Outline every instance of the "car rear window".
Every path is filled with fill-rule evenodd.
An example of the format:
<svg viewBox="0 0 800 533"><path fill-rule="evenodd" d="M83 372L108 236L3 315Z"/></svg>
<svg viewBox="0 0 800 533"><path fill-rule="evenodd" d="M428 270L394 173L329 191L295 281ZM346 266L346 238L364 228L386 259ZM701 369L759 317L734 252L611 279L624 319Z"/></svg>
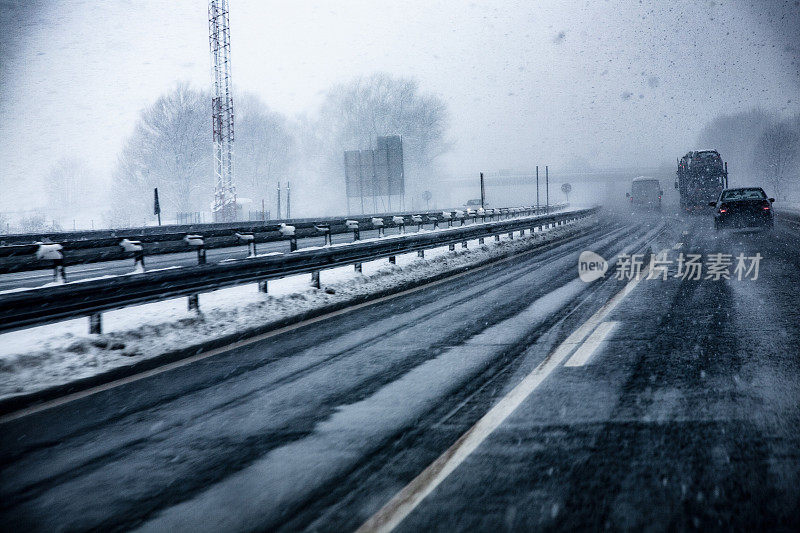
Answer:
<svg viewBox="0 0 800 533"><path fill-rule="evenodd" d="M750 189L740 189L725 191L722 197L723 200L734 200L757 199L766 199L766 194L759 188L754 188Z"/></svg>
<svg viewBox="0 0 800 533"><path fill-rule="evenodd" d="M639 181L632 183L632 191L634 195L638 194L649 193L654 193L660 190L659 181Z"/></svg>

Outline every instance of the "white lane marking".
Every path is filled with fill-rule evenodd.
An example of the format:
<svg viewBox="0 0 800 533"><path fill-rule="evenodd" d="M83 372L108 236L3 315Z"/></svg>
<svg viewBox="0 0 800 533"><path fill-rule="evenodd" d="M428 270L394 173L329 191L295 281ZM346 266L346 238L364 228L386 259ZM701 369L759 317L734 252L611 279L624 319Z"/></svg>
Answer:
<svg viewBox="0 0 800 533"><path fill-rule="evenodd" d="M585 365L598 348L620 323L613 321L607 321L600 324L583 344L575 352L565 364L566 367L576 367Z"/></svg>
<svg viewBox="0 0 800 533"><path fill-rule="evenodd" d="M496 429L513 413L516 409L561 363L617 306L636 286L644 276L640 276L629 281L622 290L616 294L594 314L571 334L529 374L447 450L362 525L356 532L388 532L393 530Z"/></svg>
<svg viewBox="0 0 800 533"><path fill-rule="evenodd" d="M684 243L682 242L677 242L673 247L674 250L677 250L683 247Z"/></svg>

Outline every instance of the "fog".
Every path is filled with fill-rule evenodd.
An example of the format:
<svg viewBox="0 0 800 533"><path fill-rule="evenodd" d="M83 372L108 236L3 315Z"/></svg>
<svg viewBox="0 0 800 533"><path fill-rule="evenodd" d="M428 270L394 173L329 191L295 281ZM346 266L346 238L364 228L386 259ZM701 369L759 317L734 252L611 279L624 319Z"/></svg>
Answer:
<svg viewBox="0 0 800 533"><path fill-rule="evenodd" d="M590 169L664 167L694 146L702 129L717 116L760 108L780 118L800 112L800 47L799 43L800 8L797 1L545 2L464 3L460 2L270 2L231 0L233 82L237 89L256 96L271 109L293 120L315 116L332 86L378 72L415 80L423 93L436 95L447 104L446 151L426 173L424 180L453 180L504 169L527 169L547 164L555 175ZM211 81L206 2L162 2L10 1L2 4L2 54L1 145L0 211L17 212L44 207L46 175L61 157L84 160L97 190L107 191L124 141L131 135L141 111L181 82L208 91ZM337 177L326 173L308 182L335 189ZM315 203L314 190L306 190L299 208Z"/></svg>

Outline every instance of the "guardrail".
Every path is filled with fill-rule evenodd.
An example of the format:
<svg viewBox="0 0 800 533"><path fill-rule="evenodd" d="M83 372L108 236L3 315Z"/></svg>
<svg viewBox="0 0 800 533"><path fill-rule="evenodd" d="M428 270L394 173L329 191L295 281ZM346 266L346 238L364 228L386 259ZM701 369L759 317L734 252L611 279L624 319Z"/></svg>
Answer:
<svg viewBox="0 0 800 533"><path fill-rule="evenodd" d="M432 232L410 233L392 237L296 251L288 254L258 256L216 264L209 264L124 275L0 294L0 333L85 316L90 317L90 333L101 333L101 312L188 295L190 309L197 309L198 294L229 286L258 282L266 288L264 281L298 274L311 273L314 285L319 287L319 270L352 264L359 270L362 262L387 257L392 261L396 255L417 251L423 257L425 249L447 245L453 250L455 244L477 239L482 243L484 238L494 236L498 241L501 234L518 232L557 225L593 215L599 208L591 208L555 214L534 216L456 227Z"/></svg>
<svg viewBox="0 0 800 533"><path fill-rule="evenodd" d="M538 211L533 207L487 209L485 213L450 210L343 218L299 219L292 221L262 223L261 222L213 224L204 224L158 228L141 228L134 230L85 232L74 234L48 234L44 243L8 244L0 247L0 274L54 268L54 278L66 279L65 266L133 258L137 266L143 268L146 256L198 251L198 263L203 263L206 249L246 246L253 252L258 244L282 241L288 241L290 250L296 249L298 238L323 237L328 244L332 235L353 233L355 241L359 239L359 231L375 229L381 234L390 226L404 232L406 225L420 227L430 223L436 227L440 224L464 224L468 221L500 219L504 217L543 213L546 208L541 205ZM60 254L42 254L42 245L58 245ZM566 203L549 206L550 213L565 208ZM286 234L286 227L295 229L293 234ZM6 236L0 240L17 238L21 236ZM69 239L70 235L83 238Z"/></svg>

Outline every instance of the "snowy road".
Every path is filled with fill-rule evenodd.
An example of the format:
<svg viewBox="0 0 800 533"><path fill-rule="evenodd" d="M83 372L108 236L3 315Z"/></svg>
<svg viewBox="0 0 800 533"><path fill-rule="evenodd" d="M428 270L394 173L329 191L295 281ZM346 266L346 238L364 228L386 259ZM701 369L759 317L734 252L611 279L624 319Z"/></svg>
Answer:
<svg viewBox="0 0 800 533"><path fill-rule="evenodd" d="M437 284L0 425L0 513L2 529L42 530L141 527L148 530L355 529L376 516L368 525L397 524L399 530L640 529L799 529L800 521L800 315L796 305L800 279L798 230L779 227L772 233L713 233L708 218L668 218L667 230L653 237L661 220L624 218L549 251L520 256ZM610 271L605 280L588 284L577 279L578 254L588 249L606 258L653 249L678 253L762 255L758 279L681 280L672 262L666 279L616 280ZM397 494L412 495L397 505Z"/></svg>

